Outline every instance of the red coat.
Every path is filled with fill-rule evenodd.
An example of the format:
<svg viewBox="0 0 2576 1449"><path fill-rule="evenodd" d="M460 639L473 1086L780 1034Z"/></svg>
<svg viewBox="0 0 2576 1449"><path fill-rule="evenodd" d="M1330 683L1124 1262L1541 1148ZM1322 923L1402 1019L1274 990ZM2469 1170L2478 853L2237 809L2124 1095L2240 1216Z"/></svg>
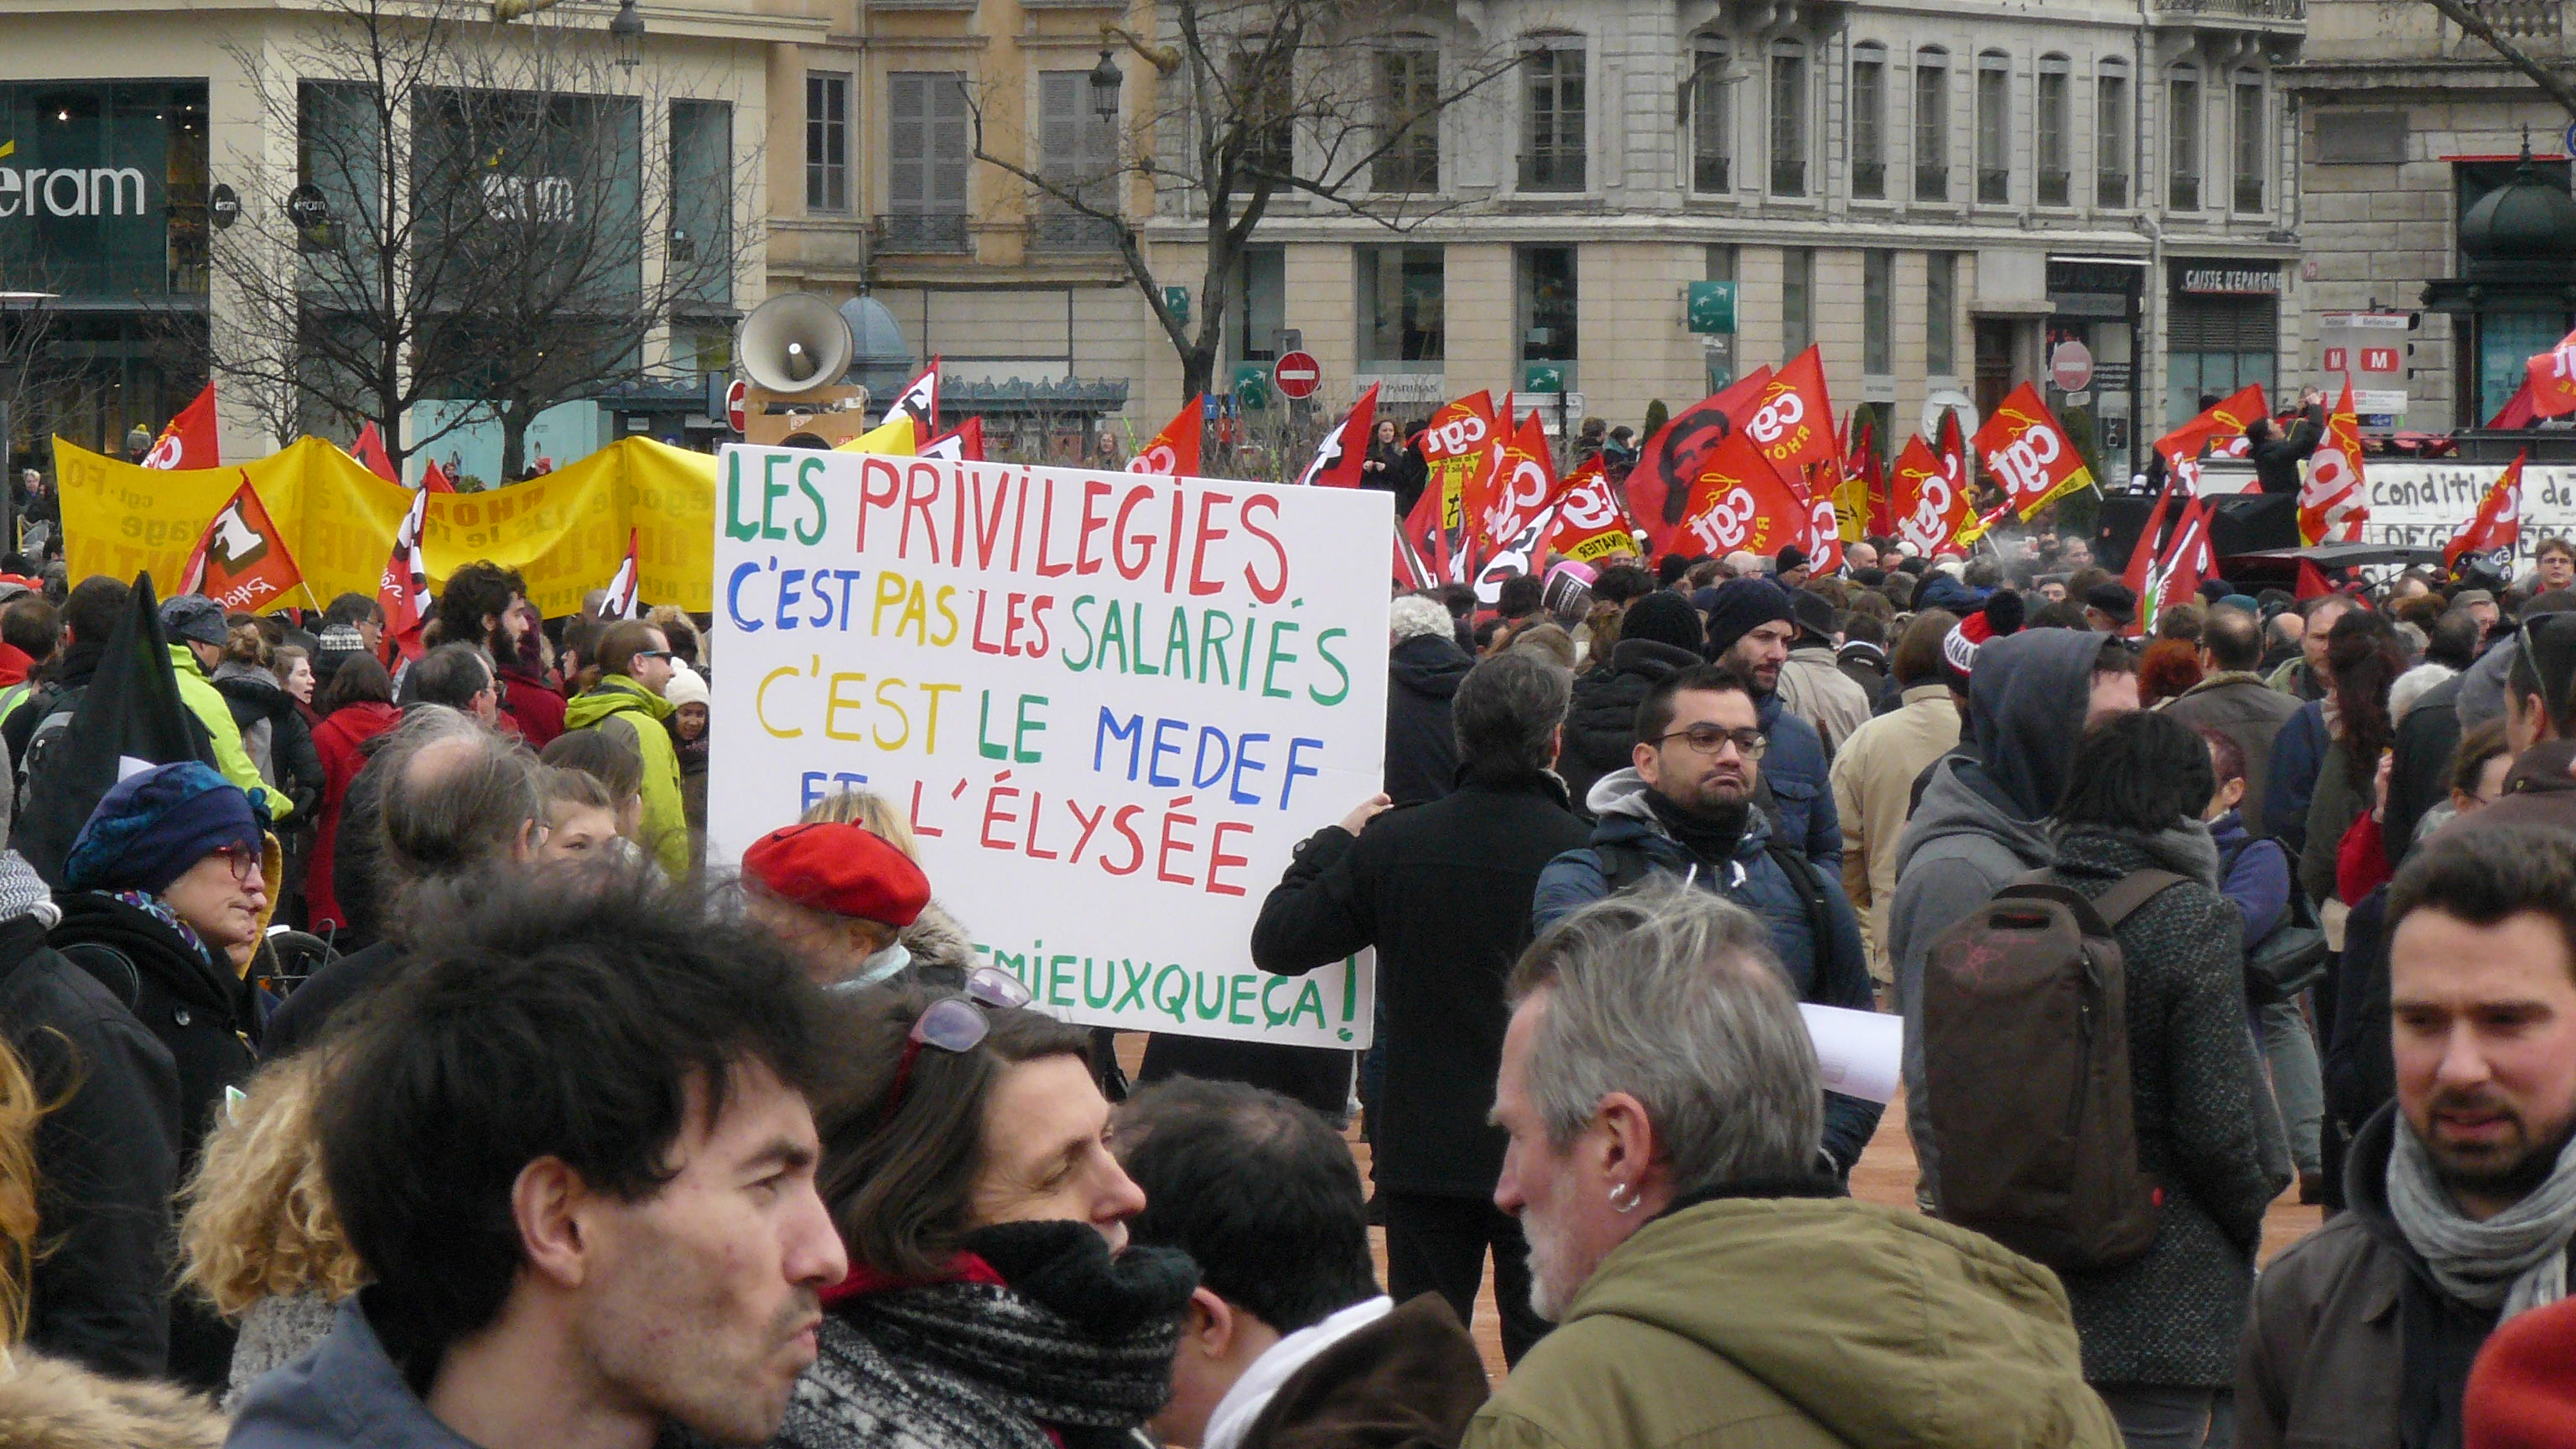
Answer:
<svg viewBox="0 0 2576 1449"><path fill-rule="evenodd" d="M367 741L393 728L401 720L401 712L391 704L369 701L347 705L331 714L312 734L325 771L325 792L317 816L313 846L307 858L306 891L310 929L318 932L347 925L331 885L337 833L348 787L367 759L360 749Z"/></svg>
<svg viewBox="0 0 2576 1449"><path fill-rule="evenodd" d="M506 697L501 711L503 719L521 735L530 749L541 750L565 731L565 697L539 678L506 666L500 672Z"/></svg>

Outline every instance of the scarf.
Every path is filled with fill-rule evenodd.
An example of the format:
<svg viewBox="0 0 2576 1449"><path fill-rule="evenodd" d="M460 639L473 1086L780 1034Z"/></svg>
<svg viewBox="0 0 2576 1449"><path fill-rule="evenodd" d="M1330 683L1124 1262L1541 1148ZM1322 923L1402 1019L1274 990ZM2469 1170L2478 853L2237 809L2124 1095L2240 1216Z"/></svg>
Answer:
<svg viewBox="0 0 2576 1449"><path fill-rule="evenodd" d="M1702 861L1716 868L1732 861L1750 816L1749 800L1720 808L1715 814L1704 814L1686 809L1649 787L1643 794L1658 823L1674 839Z"/></svg>
<svg viewBox="0 0 2576 1449"><path fill-rule="evenodd" d="M177 915L173 909L158 896L139 890L123 890L110 893L112 898L143 911L178 935L188 947L209 964L226 965L229 961L220 961L194 929Z"/></svg>
<svg viewBox="0 0 2576 1449"><path fill-rule="evenodd" d="M967 1234L960 1272L943 1282L865 1283L859 1291L836 1294L822 1333L819 1361L800 1382L780 1442L815 1449L1043 1449L1117 1443L1166 1403L1181 1310L1197 1283L1197 1268L1178 1251L1136 1247L1113 1260L1103 1239L1087 1223L1045 1222L1000 1224Z"/></svg>
<svg viewBox="0 0 2576 1449"><path fill-rule="evenodd" d="M1199 1449L1237 1449L1272 1400L1294 1375L1342 1340L1390 1315L1395 1307L1390 1297L1379 1295L1341 1309L1317 1323L1287 1335L1253 1362L1211 1411Z"/></svg>
<svg viewBox="0 0 2576 1449"><path fill-rule="evenodd" d="M2432 1160L2411 1127L2400 1121L2396 1125L2386 1183L2390 1213L2442 1291L2463 1304L2500 1312L2500 1321L2567 1297L2567 1247L2576 1230L2576 1141L2562 1149L2547 1179L2519 1201L2482 1223L2463 1217L2440 1182Z"/></svg>

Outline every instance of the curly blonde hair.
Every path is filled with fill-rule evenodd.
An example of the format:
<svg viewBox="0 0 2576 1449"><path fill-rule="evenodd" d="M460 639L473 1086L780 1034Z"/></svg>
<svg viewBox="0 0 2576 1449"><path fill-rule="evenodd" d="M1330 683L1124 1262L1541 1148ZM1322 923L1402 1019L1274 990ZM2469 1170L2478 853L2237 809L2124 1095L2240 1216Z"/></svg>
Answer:
<svg viewBox="0 0 2576 1449"><path fill-rule="evenodd" d="M182 1194L185 1210L180 1229L181 1283L203 1295L226 1318L237 1318L263 1298L309 1292L335 1302L350 1296L367 1280L364 1266L348 1243L330 1200L312 1116L330 1066L327 1052L309 1051L269 1064L249 1080L246 1093L207 1134L198 1167Z"/></svg>
<svg viewBox="0 0 2576 1449"><path fill-rule="evenodd" d="M34 1141L36 1126L47 1110L20 1058L4 1043L0 1043L0 1347L18 1344L24 1334L35 1246L41 1223Z"/></svg>
<svg viewBox="0 0 2576 1449"><path fill-rule="evenodd" d="M918 862L919 856L916 838L902 811L882 796L870 791L844 789L819 799L800 816L798 824L832 823L855 824L892 844L908 858Z"/></svg>

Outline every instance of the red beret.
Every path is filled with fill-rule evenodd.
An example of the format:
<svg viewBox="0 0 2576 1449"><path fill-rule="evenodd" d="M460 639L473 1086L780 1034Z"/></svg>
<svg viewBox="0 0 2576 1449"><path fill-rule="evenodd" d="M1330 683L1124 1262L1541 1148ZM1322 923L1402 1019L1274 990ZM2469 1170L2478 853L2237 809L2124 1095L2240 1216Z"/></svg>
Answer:
<svg viewBox="0 0 2576 1449"><path fill-rule="evenodd" d="M765 835L743 854L743 873L776 898L828 913L902 927L912 925L930 900L930 888L921 870L896 847L856 824L818 823L787 826Z"/></svg>
<svg viewBox="0 0 2576 1449"><path fill-rule="evenodd" d="M2477 1357L2465 1391L2463 1442L2467 1449L2531 1449L2535 1446L2562 1446L2576 1440L2576 1304L2564 1301L2520 1314L2493 1332Z"/></svg>

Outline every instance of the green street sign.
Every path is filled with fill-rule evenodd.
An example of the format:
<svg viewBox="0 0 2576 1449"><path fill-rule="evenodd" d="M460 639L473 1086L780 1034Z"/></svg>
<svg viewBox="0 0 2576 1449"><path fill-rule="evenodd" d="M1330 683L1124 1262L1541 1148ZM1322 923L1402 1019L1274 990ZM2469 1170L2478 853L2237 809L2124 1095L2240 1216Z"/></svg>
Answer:
<svg viewBox="0 0 2576 1449"><path fill-rule="evenodd" d="M1736 330L1736 309L1737 283L1732 281L1699 281L1688 283L1686 311L1687 329L1694 334L1733 334Z"/></svg>
<svg viewBox="0 0 2576 1449"><path fill-rule="evenodd" d="M1565 374L1562 365L1551 363L1525 363L1521 391L1533 393L1561 393L1565 391Z"/></svg>
<svg viewBox="0 0 2576 1449"><path fill-rule="evenodd" d="M1186 325L1190 318L1190 294L1187 286L1171 285L1162 289L1165 308L1177 323Z"/></svg>
<svg viewBox="0 0 2576 1449"><path fill-rule="evenodd" d="M1266 409L1270 402L1271 390L1268 364L1253 362L1236 363L1230 388L1239 407L1249 409Z"/></svg>

